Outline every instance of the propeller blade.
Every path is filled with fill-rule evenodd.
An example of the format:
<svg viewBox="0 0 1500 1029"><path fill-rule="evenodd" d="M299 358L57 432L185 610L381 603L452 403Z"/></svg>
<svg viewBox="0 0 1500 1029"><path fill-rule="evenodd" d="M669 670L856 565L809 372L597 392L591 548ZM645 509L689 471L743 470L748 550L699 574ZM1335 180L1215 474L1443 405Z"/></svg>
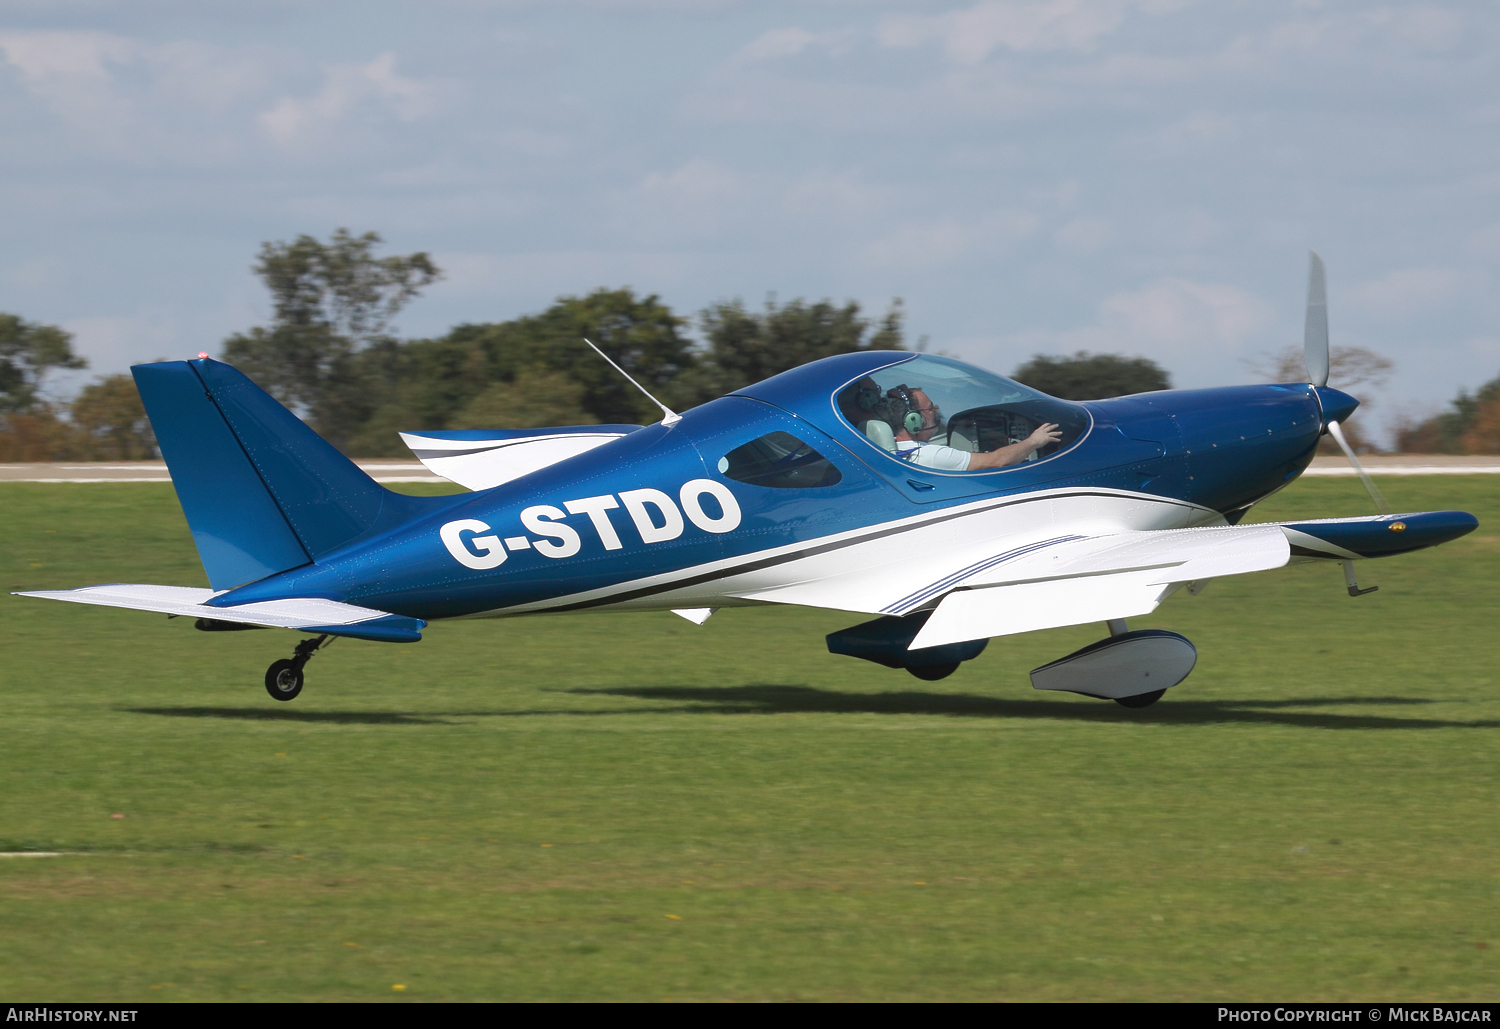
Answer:
<svg viewBox="0 0 1500 1029"><path fill-rule="evenodd" d="M1310 383L1318 387L1326 386L1329 374L1329 343L1324 266L1321 258L1316 252L1310 251L1310 264L1304 340L1305 361Z"/></svg>
<svg viewBox="0 0 1500 1029"><path fill-rule="evenodd" d="M1345 437L1338 421L1330 421L1327 426L1329 432L1334 438L1350 462L1382 514L1389 514L1393 511L1370 477L1365 471Z"/></svg>

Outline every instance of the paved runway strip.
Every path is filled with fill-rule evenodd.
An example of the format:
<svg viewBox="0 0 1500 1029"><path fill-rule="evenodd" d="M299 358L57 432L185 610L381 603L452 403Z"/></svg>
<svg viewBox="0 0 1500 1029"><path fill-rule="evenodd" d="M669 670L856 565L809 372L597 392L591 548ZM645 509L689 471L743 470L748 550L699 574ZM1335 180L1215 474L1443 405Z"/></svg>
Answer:
<svg viewBox="0 0 1500 1029"><path fill-rule="evenodd" d="M106 483L111 482L171 482L167 467L163 462L61 463L0 464L0 482ZM1500 473L1500 456L1407 455L1369 455L1361 459L1371 475L1448 475ZM371 477L381 483L447 482L414 460L377 459L355 462ZM1354 470L1343 457L1319 456L1303 474L1307 476L1354 476Z"/></svg>
<svg viewBox="0 0 1500 1029"><path fill-rule="evenodd" d="M166 465L161 462L137 462L91 463L66 463L0 464L0 481L72 483L137 482L171 482ZM375 461L357 461L357 465L378 482L387 483L420 482L443 482L448 481L430 472L415 460L399 461L386 459Z"/></svg>

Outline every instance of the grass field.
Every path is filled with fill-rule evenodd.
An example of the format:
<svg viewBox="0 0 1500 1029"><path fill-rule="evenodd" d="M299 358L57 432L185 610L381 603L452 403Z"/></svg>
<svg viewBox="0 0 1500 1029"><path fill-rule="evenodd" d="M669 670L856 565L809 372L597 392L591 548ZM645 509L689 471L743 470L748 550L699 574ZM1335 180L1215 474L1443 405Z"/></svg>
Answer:
<svg viewBox="0 0 1500 1029"><path fill-rule="evenodd" d="M1437 550L1360 566L1376 594L1350 600L1335 565L1224 579L1137 622L1185 632L1201 651L1195 674L1147 711L1031 689L1025 673L1104 634L1100 625L995 640L983 656L938 684L825 652L822 635L860 618L807 610L724 610L700 628L663 612L435 624L417 646L341 641L310 663L307 690L289 705L265 696L262 671L300 637L281 631L209 634L158 616L0 597L4 697L0 851L64 851L63 856L0 858L0 995L10 1000L329 999L1227 999L1495 1000L1500 997L1500 819L1496 810L1500 734L1495 585L1500 567L1500 476L1390 478L1380 483L1398 510L1462 507L1481 517L1478 532ZM0 567L7 590L113 581L205 584L170 485L0 485ZM1255 511L1259 520L1369 512L1357 481L1304 480Z"/></svg>

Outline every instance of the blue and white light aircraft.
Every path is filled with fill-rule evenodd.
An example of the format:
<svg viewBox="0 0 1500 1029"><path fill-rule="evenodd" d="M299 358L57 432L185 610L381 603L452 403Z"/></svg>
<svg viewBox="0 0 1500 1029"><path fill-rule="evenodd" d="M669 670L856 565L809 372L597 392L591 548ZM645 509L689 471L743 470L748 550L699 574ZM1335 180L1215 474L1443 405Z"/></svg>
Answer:
<svg viewBox="0 0 1500 1029"><path fill-rule="evenodd" d="M1312 255L1306 340L1310 382L1158 392L1085 403L1066 402L953 359L905 352L857 352L815 361L648 426L609 425L510 431L411 432L402 435L422 463L473 492L419 498L386 490L233 367L207 359L139 365L132 369L212 588L120 583L22 595L193 617L201 630L282 627L311 635L266 672L267 691L280 701L300 694L307 660L333 637L413 643L432 619L513 616L605 608L670 610L700 624L718 607L775 604L834 609L875 617L827 637L829 650L939 680L979 654L994 636L1103 621L1111 636L1032 672L1033 685L1146 707L1190 674L1198 654L1175 632L1126 628L1183 586L1196 595L1211 579L1310 561L1342 563L1349 595L1360 595L1353 563L1445 543L1478 526L1468 512L1442 511L1271 524L1239 525L1251 506L1290 483L1310 464L1322 435L1331 432L1360 470L1339 428L1359 401L1328 386L1328 342L1321 262Z"/></svg>

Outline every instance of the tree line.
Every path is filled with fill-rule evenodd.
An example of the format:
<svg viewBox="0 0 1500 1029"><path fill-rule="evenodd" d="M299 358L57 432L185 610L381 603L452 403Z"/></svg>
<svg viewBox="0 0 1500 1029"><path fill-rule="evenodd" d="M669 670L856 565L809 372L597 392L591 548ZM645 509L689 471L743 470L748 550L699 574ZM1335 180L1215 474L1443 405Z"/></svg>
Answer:
<svg viewBox="0 0 1500 1029"><path fill-rule="evenodd" d="M273 300L271 322L228 337L221 358L240 369L351 457L406 456L396 433L412 429L511 428L654 421L659 412L581 342L586 336L664 402L680 411L817 358L867 349L907 349L903 308L897 298L879 318L867 317L856 302L769 299L757 310L736 299L712 304L692 321L673 312L658 296L620 287L560 298L543 312L501 322L460 324L437 338L402 340L391 330L395 315L443 274L428 253L379 257L380 236L338 230L325 242L308 235L263 244L253 268ZM90 383L66 406L47 399L44 380L53 371L85 367L64 330L0 313L0 461L125 460L156 456L154 437L130 375L113 375ZM1012 376L1055 397L1083 400L1170 388L1169 375L1150 359L1081 352L1070 356L1036 355ZM1446 448L1479 445L1500 452L1500 383L1499 378L1472 397L1462 394L1452 413L1403 431L1408 439ZM1389 362L1364 352L1343 364L1357 376L1389 369ZM1301 378L1298 369L1276 368L1279 382ZM1334 355L1334 379L1341 375L1339 355Z"/></svg>

